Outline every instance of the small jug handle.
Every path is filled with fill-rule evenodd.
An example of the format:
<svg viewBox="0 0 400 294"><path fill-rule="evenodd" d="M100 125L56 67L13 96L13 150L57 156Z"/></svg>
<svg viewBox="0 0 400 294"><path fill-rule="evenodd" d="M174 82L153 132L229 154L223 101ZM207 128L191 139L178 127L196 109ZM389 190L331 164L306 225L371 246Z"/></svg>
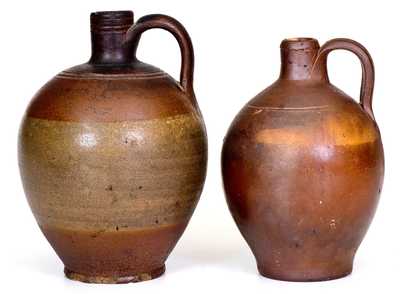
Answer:
<svg viewBox="0 0 400 294"><path fill-rule="evenodd" d="M313 69L317 68L321 65L321 61L326 67L327 61L327 57L330 52L337 49L347 50L353 53L360 59L362 67L362 80L360 94L360 104L370 117L375 121L372 106L375 73L374 72L374 66L373 61L369 53L366 48L359 43L350 39L341 38L337 38L326 42L320 49L314 64Z"/></svg>
<svg viewBox="0 0 400 294"><path fill-rule="evenodd" d="M125 41L128 46L132 46L131 49L136 56L136 51L141 35L147 30L156 28L163 29L169 32L174 36L178 43L181 51L181 60L180 83L182 90L188 95L191 102L197 111L198 109L198 105L195 96L193 88L194 58L193 46L189 34L181 23L175 19L166 15L158 14L152 14L140 18L127 32L126 41Z"/></svg>

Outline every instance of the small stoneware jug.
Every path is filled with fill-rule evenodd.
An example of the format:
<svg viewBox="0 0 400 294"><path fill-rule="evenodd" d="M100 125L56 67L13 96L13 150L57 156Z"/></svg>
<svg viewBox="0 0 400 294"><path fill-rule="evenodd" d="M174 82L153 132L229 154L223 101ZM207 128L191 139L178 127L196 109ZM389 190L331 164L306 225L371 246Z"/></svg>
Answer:
<svg viewBox="0 0 400 294"><path fill-rule="evenodd" d="M380 134L372 109L372 99L374 83L374 69L371 57L362 45L347 39L334 39L319 47L317 40L307 38L285 39L281 44L282 67L279 79L250 101L235 118L225 139L222 154L222 170L227 202L238 227L255 255L259 271L262 275L277 279L295 281L315 281L339 278L351 274L354 256L366 232L374 214L381 190L384 172L384 157ZM362 62L361 102L358 103L330 83L327 74L327 54L336 49L352 51Z"/></svg>
<svg viewBox="0 0 400 294"><path fill-rule="evenodd" d="M98 12L91 14L92 55L89 62L63 71L51 80L36 94L28 108L21 127L19 141L19 164L25 192L34 215L42 231L64 264L67 277L84 282L99 283L125 283L153 279L163 274L165 261L186 227L201 194L206 172L207 150L206 132L193 90L194 55L191 41L188 34L182 25L171 17L160 15L150 15L142 18L133 25L133 14L130 10L109 12ZM138 60L135 53L142 33L151 28L160 28L171 32L179 43L182 54L182 64L180 82L176 81L163 71Z"/></svg>

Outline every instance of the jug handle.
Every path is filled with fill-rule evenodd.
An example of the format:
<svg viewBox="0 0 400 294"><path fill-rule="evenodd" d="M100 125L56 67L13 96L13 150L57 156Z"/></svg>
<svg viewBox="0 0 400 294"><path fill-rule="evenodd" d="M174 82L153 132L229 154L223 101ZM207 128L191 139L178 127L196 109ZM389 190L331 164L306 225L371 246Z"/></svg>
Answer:
<svg viewBox="0 0 400 294"><path fill-rule="evenodd" d="M190 36L182 24L178 21L170 16L159 14L150 14L152 15L143 16L128 30L125 43L132 47L131 49L136 56L136 51L141 35L147 30L156 28L165 30L169 32L174 36L178 43L181 51L181 60L180 83L181 88L189 98L191 103L197 111L199 110L196 98L194 93L193 86L194 60L194 54L193 47Z"/></svg>
<svg viewBox="0 0 400 294"><path fill-rule="evenodd" d="M360 94L360 104L361 106L373 120L375 120L372 107L372 103L373 95L375 74L373 61L369 53L365 47L359 43L353 40L344 38L337 38L326 42L323 46L319 49L317 57L314 63L313 69L317 68L318 64L319 66L322 61L326 68L327 61L327 57L330 52L337 49L342 50L346 50L351 52L355 54L359 59L361 63L362 67L362 80Z"/></svg>

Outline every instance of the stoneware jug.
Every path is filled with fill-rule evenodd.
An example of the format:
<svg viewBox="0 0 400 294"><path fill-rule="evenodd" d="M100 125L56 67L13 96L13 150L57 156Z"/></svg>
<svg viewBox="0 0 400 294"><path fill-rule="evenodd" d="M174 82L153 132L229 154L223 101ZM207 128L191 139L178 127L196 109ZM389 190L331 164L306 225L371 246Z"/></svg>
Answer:
<svg viewBox="0 0 400 294"><path fill-rule="evenodd" d="M235 118L225 139L222 154L222 170L227 202L236 223L255 256L259 271L262 275L276 279L295 281L315 281L339 278L351 274L354 255L366 232L374 214L381 190L384 172L383 150L379 130L372 111L372 100L374 81L374 69L371 57L362 45L347 39L333 39L320 48L317 40L308 38L285 39L281 44L282 67L279 79L249 102ZM361 102L358 103L330 83L327 74L327 54L336 49L352 51L362 62Z"/></svg>
<svg viewBox="0 0 400 294"><path fill-rule="evenodd" d="M65 273L70 279L94 283L121 283L142 281L155 278L163 274L165 261L186 227L201 194L206 172L207 150L206 132L193 90L194 55L191 41L187 32L179 22L170 17L162 15L151 15L143 17L133 25L133 13L129 11L91 13L92 55L89 62L61 72L40 89L27 109L20 131L19 142L19 164L25 192L34 215L43 233L65 265ZM142 33L151 28L159 28L169 31L178 41L182 55L181 77L179 83L159 69L136 59L136 50Z"/></svg>

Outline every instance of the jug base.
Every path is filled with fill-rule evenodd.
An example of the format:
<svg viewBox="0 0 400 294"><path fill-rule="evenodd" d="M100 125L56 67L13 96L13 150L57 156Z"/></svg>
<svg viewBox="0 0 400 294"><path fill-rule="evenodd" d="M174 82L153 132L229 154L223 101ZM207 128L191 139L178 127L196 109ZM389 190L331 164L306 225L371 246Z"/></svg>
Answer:
<svg viewBox="0 0 400 294"><path fill-rule="evenodd" d="M258 268L259 274L265 277L276 280L295 282L311 282L326 281L338 279L343 278L351 274L352 268L340 271L336 271L328 272L324 271L312 270L305 272L291 271L287 269L286 270L278 271L270 270L266 269Z"/></svg>
<svg viewBox="0 0 400 294"><path fill-rule="evenodd" d="M165 264L161 267L146 273L135 274L126 276L103 276L89 275L77 273L65 267L64 272L67 278L69 279L86 283L109 284L115 284L132 283L146 281L154 279L159 277L164 274L165 270Z"/></svg>

